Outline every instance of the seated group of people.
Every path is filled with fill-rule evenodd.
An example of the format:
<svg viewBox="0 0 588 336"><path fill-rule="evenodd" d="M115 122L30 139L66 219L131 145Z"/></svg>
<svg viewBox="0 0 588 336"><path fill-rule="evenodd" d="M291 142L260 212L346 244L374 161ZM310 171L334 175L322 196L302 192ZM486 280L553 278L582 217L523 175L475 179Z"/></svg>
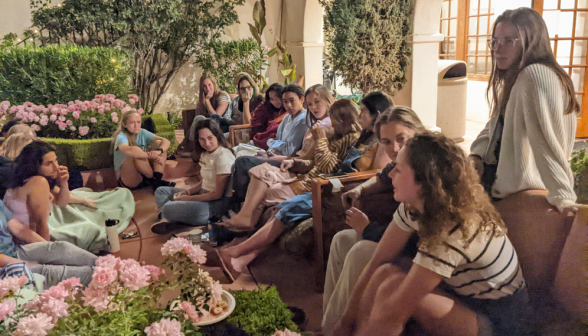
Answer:
<svg viewBox="0 0 588 336"><path fill-rule="evenodd" d="M151 227L156 234L167 234L185 225L196 226L214 222L235 232L255 232L240 244L217 249L223 269L231 279L287 229L312 216L311 180L324 174L382 169L376 176L342 195L349 229L339 232L332 241L325 282L323 328L325 335L401 335L409 322L432 335L528 335L527 319L529 290L516 252L522 245L511 240L508 232L520 230L515 221L505 222L497 209L511 195L530 190L546 190L540 210L564 214L574 210L576 198L573 188L573 177L568 161L574 144L578 104L571 79L558 64L552 52L545 24L539 14L527 7L502 13L495 21L489 43L493 59L493 70L490 82L492 117L471 147L470 157L444 134L428 132L414 111L407 107L395 106L390 97L377 91L365 95L359 106L349 99L336 100L323 85L315 85L304 91L298 84L274 84L266 91L263 103L253 80L245 75L236 79L239 95L233 99L217 88L214 78L204 75L200 82L200 100L194 115L183 120L188 135L182 149L195 153L200 166L202 181L188 190L179 189L161 179L169 142L141 129L139 114L124 114L113 145L116 170L120 185L135 188L152 185L161 220ZM54 151L44 143L32 140L14 160L17 167L4 200L15 219L1 222L2 266L15 261L35 261L44 269L51 261L48 244L60 244L60 261L72 272L92 264L94 256L69 243L49 242L50 234L45 223L52 204L59 205L84 201L73 198L67 187L67 170L57 164ZM225 136L228 125L249 122L253 128L252 145L259 147L257 155L246 155L231 147ZM388 222L371 221L360 201L363 196L393 193L393 197L383 198L379 202L396 210ZM273 216L256 231L261 213L270 206L276 209ZM241 205L237 213L226 213L230 203ZM68 255L88 256L75 258L76 264L69 264ZM14 236L25 242L12 244Z"/></svg>

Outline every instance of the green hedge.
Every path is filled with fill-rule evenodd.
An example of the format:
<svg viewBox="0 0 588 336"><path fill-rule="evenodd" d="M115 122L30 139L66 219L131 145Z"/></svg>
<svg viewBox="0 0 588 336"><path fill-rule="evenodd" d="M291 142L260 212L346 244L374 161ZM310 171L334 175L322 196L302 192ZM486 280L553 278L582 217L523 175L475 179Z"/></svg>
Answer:
<svg viewBox="0 0 588 336"><path fill-rule="evenodd" d="M113 48L99 47L91 48L72 45L51 45L46 47L35 48L31 46L22 47L16 46L0 50L0 101L8 100L14 105L19 105L27 101L40 105L63 103L78 100L92 100L96 94L104 94L111 93L118 97L126 97L131 91L131 61L125 52Z"/></svg>

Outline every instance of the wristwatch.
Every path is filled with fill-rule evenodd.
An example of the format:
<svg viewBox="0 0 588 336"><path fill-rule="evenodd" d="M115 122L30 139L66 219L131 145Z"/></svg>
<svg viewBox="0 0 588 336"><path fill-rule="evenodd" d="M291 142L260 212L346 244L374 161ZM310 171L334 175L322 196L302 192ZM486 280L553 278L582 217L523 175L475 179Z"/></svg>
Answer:
<svg viewBox="0 0 588 336"><path fill-rule="evenodd" d="M162 148L159 148L155 150L159 150L162 155L164 152Z"/></svg>

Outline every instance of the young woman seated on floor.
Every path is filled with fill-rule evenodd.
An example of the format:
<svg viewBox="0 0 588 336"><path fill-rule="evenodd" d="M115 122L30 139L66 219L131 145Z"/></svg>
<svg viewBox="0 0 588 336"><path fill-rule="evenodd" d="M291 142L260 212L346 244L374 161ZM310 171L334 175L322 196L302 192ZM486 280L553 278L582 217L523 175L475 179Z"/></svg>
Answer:
<svg viewBox="0 0 588 336"><path fill-rule="evenodd" d="M117 130L112 137L115 173L120 186L132 190L139 189L149 185L154 190L161 186L175 186L175 183L162 180L167 157L167 150L170 145L170 141L141 128L141 115L136 112L130 112L123 115Z"/></svg>
<svg viewBox="0 0 588 336"><path fill-rule="evenodd" d="M560 253L568 231L566 222L571 212L575 211L576 195L574 191L574 176L568 161L574 147L577 119L577 114L580 110L572 81L568 74L558 63L552 50L546 25L540 14L528 7L506 11L495 19L489 44L491 50L493 68L488 89L493 115L471 146L471 157L480 175L483 186L493 199L509 230L509 236L517 248L531 289L541 287L547 291L558 266Z"/></svg>
<svg viewBox="0 0 588 336"><path fill-rule="evenodd" d="M265 163L251 169L250 174L252 178L243 207L240 212L224 224L232 230L252 230L264 206L272 206L289 200L293 200L297 195L306 194L310 191L310 180L321 174L331 173L340 163L342 159L358 139L361 128L358 121L358 112L357 105L350 100L343 99L336 102L331 106L330 115L334 130L334 135L329 141L325 128L318 126L312 128L315 143L315 158L311 160L290 159L282 161L282 167L278 168ZM300 223L295 219L282 221L275 216L251 237L241 244L221 250L220 255L224 265L224 269L228 276L234 280L234 275L251 261L280 235L286 229ZM287 213L294 210L291 206L283 211ZM294 169L302 174L294 174L289 171ZM303 198L300 202L307 202Z"/></svg>
<svg viewBox="0 0 588 336"><path fill-rule="evenodd" d="M425 131L424 127L417 115L412 109L402 106L394 106L383 112L378 118L375 125L375 132L388 157L393 161L374 177L341 195L342 201L346 209L346 224L352 228L338 232L333 238L328 259L323 300L323 332L330 334L334 325L342 316L352 289L363 269L372 256L377 245L392 219L391 216L375 221L362 211L367 205L372 210L380 207L391 208L390 213L396 210L399 204L390 198L394 191L391 178L388 176L395 166L398 153L408 140L415 135ZM380 201L375 204L360 204L361 196L381 195ZM313 215L311 206L308 210L308 216ZM413 241L410 246L414 247Z"/></svg>
<svg viewBox="0 0 588 336"><path fill-rule="evenodd" d="M223 206L223 200L232 172L235 160L234 153L216 122L211 119L200 120L196 125L198 137L198 142L195 149L200 155L200 161L202 181L195 186L187 190L169 187L159 187L155 193L155 199L163 220L153 225L150 230L157 234L166 234L184 225L195 226L206 225L211 217L219 218L224 211Z"/></svg>
<svg viewBox="0 0 588 336"><path fill-rule="evenodd" d="M279 83L274 83L265 91L265 101L255 109L252 115L250 124L251 126L250 136L254 145L267 151L267 140L275 137L280 124L287 114L285 109L283 108L282 95L283 85Z"/></svg>
<svg viewBox="0 0 588 336"><path fill-rule="evenodd" d="M4 142L2 147L0 147L0 199L3 199L7 189L9 188L9 184L11 180L14 167L14 161L18 155L19 155L23 148L35 139L28 134L15 134L8 137Z"/></svg>
<svg viewBox="0 0 588 336"><path fill-rule="evenodd" d="M10 220L4 215L4 211L0 211L0 270L12 264L25 262L32 273L36 273L45 276L44 288L53 286L62 281L72 277L77 277L83 285L88 285L92 279L93 267L98 257L67 242L49 242L27 226L14 219ZM14 240L23 241L22 245L15 244ZM5 207L0 200L0 208Z"/></svg>
<svg viewBox="0 0 588 336"><path fill-rule="evenodd" d="M227 110L222 116L218 114L212 114L209 116L220 125L221 130L225 133L229 132L229 126L233 125L248 124L251 122L252 115L255 110L263 101L263 95L261 95L258 86L248 73L240 72L235 80L238 93L231 101ZM195 117L194 122L196 122L207 117L199 115Z"/></svg>
<svg viewBox="0 0 588 336"><path fill-rule="evenodd" d="M228 93L220 89L214 76L208 73L203 73L199 81L199 87L198 102L196 108L192 110L185 110L183 113L183 119L184 139L178 147L177 153L184 156L189 156L195 149L194 143L198 140L195 132L196 122L195 117L198 116L210 117L216 115L223 117L228 108L231 98Z"/></svg>
<svg viewBox="0 0 588 336"><path fill-rule="evenodd" d="M413 137L399 152L396 166L390 174L394 185L394 199L401 203L369 262L355 285L344 315L334 329L333 335L401 335L409 319L416 321L417 327L433 335L527 335L527 289L515 250L507 236L505 225L479 183L476 172L461 149L442 134L426 132ZM413 232L419 235L418 252L407 272L395 264L397 257Z"/></svg>
<svg viewBox="0 0 588 336"><path fill-rule="evenodd" d="M328 89L322 85L318 84L307 89L304 96L304 100L308 106L306 123L309 127L304 136L301 149L295 153L294 157L304 160L314 160L314 156L315 142L312 131L312 127L321 127L326 129L328 138L333 135L332 121L327 113L335 100ZM238 158L235 163L235 170L233 182L234 193L233 198L235 202L240 202L244 200L248 186L250 182L249 170L254 167L266 162L277 167L281 166L281 161L291 158L291 157L280 155L272 155L271 157L253 156L243 156Z"/></svg>

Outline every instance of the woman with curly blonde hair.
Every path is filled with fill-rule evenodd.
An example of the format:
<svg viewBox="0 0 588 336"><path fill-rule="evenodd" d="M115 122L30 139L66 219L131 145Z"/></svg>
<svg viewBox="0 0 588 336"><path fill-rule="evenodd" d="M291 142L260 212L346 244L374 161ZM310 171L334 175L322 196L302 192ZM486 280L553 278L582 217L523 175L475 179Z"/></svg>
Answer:
<svg viewBox="0 0 588 336"><path fill-rule="evenodd" d="M479 183L476 172L461 149L442 134L426 132L413 137L399 152L396 166L390 174L395 189L394 198L401 203L374 254L356 284L344 315L335 328L334 335L401 335L409 318L415 319L418 327L433 335L527 335L526 318L527 290L514 248L507 237L503 222ZM408 273L392 263L414 231L420 236L419 248Z"/></svg>

